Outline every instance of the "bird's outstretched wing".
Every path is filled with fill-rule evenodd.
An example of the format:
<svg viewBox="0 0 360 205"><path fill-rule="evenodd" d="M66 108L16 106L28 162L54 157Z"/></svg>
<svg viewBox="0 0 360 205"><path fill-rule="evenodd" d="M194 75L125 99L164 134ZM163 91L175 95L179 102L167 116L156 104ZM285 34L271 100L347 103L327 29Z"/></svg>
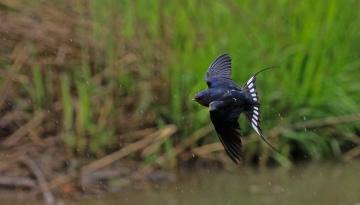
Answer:
<svg viewBox="0 0 360 205"><path fill-rule="evenodd" d="M239 164L241 160L242 154L242 145L240 137L241 137L240 127L237 118L232 118L234 117L229 118L230 115L225 111L219 108L224 105L223 101L213 101L210 105L210 117L219 138L224 147L226 152L231 159L237 164Z"/></svg>
<svg viewBox="0 0 360 205"><path fill-rule="evenodd" d="M211 64L208 69L205 79L209 87L213 86L212 85L212 83L220 81L227 81L231 80L231 57L227 54L223 54L219 56L211 63Z"/></svg>

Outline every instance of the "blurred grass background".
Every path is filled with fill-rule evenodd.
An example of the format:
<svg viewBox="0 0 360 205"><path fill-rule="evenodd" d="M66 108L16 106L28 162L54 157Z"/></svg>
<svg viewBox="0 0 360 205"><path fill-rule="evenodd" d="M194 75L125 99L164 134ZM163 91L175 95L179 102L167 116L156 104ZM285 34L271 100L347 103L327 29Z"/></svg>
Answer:
<svg viewBox="0 0 360 205"><path fill-rule="evenodd" d="M310 1L276 0L272 1L228 0L205 1L181 0L170 1L160 0L144 0L40 1L0 0L0 7L0 97L1 117L20 116L18 120L0 123L3 130L0 137L4 140L33 116L40 112L46 113L46 119L37 132L42 139L51 136L60 137L67 152L74 156L90 156L99 157L120 148L122 144L134 140L118 136L153 127L160 129L169 124L177 125L177 134L167 139L151 155L144 157L149 163L162 153L168 153L198 130L209 125L208 110L190 100L196 93L206 88L204 76L208 66L219 53L227 52L233 57L233 79L241 85L257 70L278 64L278 68L260 75L257 82L262 104L262 125L264 131L285 157L270 153L253 132L245 120L241 119L245 143L245 160L252 163L256 157L263 156L284 165L292 161L307 159L317 160L328 159L339 159L345 154L359 147L359 120L347 120L360 112L360 2L353 0ZM206 132L206 138L196 142L191 147L195 147L217 141L215 132ZM326 120L334 116L343 116L348 124L333 117L329 127ZM320 127L305 123L319 118ZM321 124L323 118L326 127Z"/></svg>

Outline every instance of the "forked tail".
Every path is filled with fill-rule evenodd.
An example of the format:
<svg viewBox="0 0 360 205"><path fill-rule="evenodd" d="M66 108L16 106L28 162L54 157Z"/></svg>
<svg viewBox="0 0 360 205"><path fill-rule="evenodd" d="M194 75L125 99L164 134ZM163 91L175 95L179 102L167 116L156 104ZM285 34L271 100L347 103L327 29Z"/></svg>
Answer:
<svg viewBox="0 0 360 205"><path fill-rule="evenodd" d="M255 86L256 80L256 76L263 71L275 68L275 66L272 66L259 71L252 76L246 83L243 87L243 89L248 95L252 101L252 103L251 110L247 111L246 114L247 117L250 122L252 127L265 143L274 150L279 153L280 153L266 138L262 133L260 125L260 103L257 91L256 90L256 84Z"/></svg>

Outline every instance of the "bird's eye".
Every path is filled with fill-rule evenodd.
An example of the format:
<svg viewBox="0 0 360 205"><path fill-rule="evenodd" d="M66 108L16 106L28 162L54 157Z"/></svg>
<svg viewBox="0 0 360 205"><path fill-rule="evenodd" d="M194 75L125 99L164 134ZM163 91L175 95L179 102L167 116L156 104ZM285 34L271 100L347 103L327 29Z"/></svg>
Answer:
<svg viewBox="0 0 360 205"><path fill-rule="evenodd" d="M204 98L204 93L198 93L195 97L195 99L200 100Z"/></svg>

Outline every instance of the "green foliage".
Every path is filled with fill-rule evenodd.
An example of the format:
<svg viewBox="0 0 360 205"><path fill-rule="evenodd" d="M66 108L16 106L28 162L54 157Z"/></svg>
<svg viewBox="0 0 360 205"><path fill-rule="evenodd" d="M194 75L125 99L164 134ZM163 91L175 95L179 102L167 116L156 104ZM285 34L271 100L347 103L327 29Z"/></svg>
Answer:
<svg viewBox="0 0 360 205"><path fill-rule="evenodd" d="M183 133L188 133L208 123L207 112L201 107L190 101L197 91L206 88L203 78L208 65L220 52L229 52L233 58L233 77L238 83L244 82L251 74L264 67L275 65L279 65L278 69L262 74L258 79L258 87L262 101L263 122L265 132L281 122L280 112L286 122L291 123L309 119L349 114L359 111L360 95L351 89L359 90L358 82L359 74L359 39L360 26L359 12L360 6L357 1L297 1L283 0L267 2L237 0L239 1L189 1L151 1L152 3L145 1L127 2L127 8L121 11L126 12L125 35L129 37L136 37L136 29L143 26L151 33L146 40L140 40L143 47L152 46L147 44L148 39L159 39L168 42L170 52L167 56L169 65L163 70L169 82L169 106L166 114L182 129ZM283 144L291 139L312 159L322 159L328 156L338 156L343 142L326 136L322 130L310 132L298 132L282 135L278 144ZM165 30L170 33L160 33ZM163 39L168 35L170 39Z"/></svg>
<svg viewBox="0 0 360 205"><path fill-rule="evenodd" d="M71 93L70 88L70 81L68 76L64 74L61 79L61 90L62 96L63 120L63 124L64 140L67 145L72 148L76 148L76 141L74 137L74 133L72 132L73 128L73 124L74 120L73 121L74 110L73 106Z"/></svg>
<svg viewBox="0 0 360 205"><path fill-rule="evenodd" d="M204 76L208 66L217 55L224 52L230 53L233 59L233 79L241 85L256 71L276 64L278 68L259 75L257 85L262 101L262 120L265 133L274 127L281 126L290 126L294 123L311 119L350 114L359 112L360 92L360 2L353 0L336 0L302 1L286 0L264 1L237 0L209 1L177 0L173 1L151 0L94 0L86 3L74 3L74 8L88 24L75 30L80 39L80 52L74 64L68 63L59 77L59 94L47 90L49 76L59 75L54 71L45 71L38 65L32 66L33 89L30 93L37 108L44 108L44 102L61 97L64 142L71 149L81 153L88 152L98 154L113 145L114 135L122 132L116 123L117 118L139 117L154 116L151 122L139 122L138 128L165 123L175 123L178 127L178 138L166 140L163 147L168 154L172 153L176 143L182 140L201 127L209 123L208 111L191 100L195 94L206 87ZM342 148L348 139L341 135L335 138L321 128L317 130L291 131L282 133L276 141L283 154L290 159L294 149L315 160L323 159L331 156L340 157ZM251 156L260 154L262 147L257 141L248 143L247 154ZM336 127L337 133L354 133L359 124ZM284 166L289 166L289 161L277 155L273 155L273 159ZM217 140L213 133L205 140L212 141ZM242 126L245 134L250 132L249 126ZM154 157L149 155L148 162L152 162ZM55 80L53 90L57 89ZM94 48L89 45L94 42Z"/></svg>

